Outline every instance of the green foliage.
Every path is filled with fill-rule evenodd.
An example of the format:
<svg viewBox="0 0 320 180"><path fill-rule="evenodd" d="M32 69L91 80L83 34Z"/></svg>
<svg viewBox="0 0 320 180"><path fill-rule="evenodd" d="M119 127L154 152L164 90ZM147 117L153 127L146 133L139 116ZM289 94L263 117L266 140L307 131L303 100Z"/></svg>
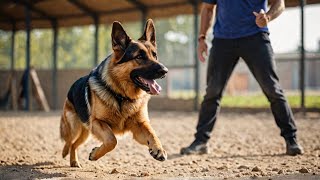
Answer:
<svg viewBox="0 0 320 180"><path fill-rule="evenodd" d="M15 40L15 56L14 63L15 69L24 69L25 67L25 63L26 43L26 34L24 32L20 31L16 33ZM31 58L32 60L32 56L31 54ZM32 62L31 63L32 65Z"/></svg>
<svg viewBox="0 0 320 180"><path fill-rule="evenodd" d="M94 28L91 26L84 27L62 28L59 30L58 51L58 68L62 69L65 68L89 68L93 67L93 36Z"/></svg>
<svg viewBox="0 0 320 180"><path fill-rule="evenodd" d="M155 21L157 39L158 45L157 43L159 58L162 62L168 66L177 65L181 65L194 64L193 53L194 45L193 36L194 38L193 31L193 16L182 15L184 16L178 16L173 18L165 19L160 19Z"/></svg>
<svg viewBox="0 0 320 180"><path fill-rule="evenodd" d="M233 96L227 95L222 98L222 100L221 105L225 107L250 107L254 108L261 107L270 107L270 105L267 99L264 95L255 95L237 96ZM320 95L306 95L305 99L305 103L306 107L311 108L320 108ZM289 103L291 107L300 107L300 95L288 95L287 98Z"/></svg>
<svg viewBox="0 0 320 180"><path fill-rule="evenodd" d="M189 49L194 49L193 38L193 16L179 16L167 19L161 19L155 20L156 31L156 35L158 46L159 59L168 66L173 65L180 65L193 64L194 51ZM94 58L94 25L86 26L67 28L60 28L58 34L58 69L83 68L92 68L94 64L93 56ZM31 66L40 69L50 69L52 66L52 48L53 34L51 29L31 30L31 55ZM99 38L98 61L102 61L108 55L112 52L111 45L111 25L99 25ZM10 69L11 32L0 31L0 69ZM17 31L15 38L15 69L25 69L26 37L25 31ZM138 39L142 34L142 29L143 27L141 22L135 22L133 23L123 23L124 28L132 39ZM190 76L190 74L186 74L186 76Z"/></svg>
<svg viewBox="0 0 320 180"><path fill-rule="evenodd" d="M270 107L270 104L267 99L263 94L259 94L257 95L224 95L222 98L221 102L221 106L226 107L239 107L260 108L266 108ZM318 93L306 93L305 102L305 106L308 108L320 108L320 94ZM195 94L193 90L180 90L178 91L174 91L170 92L170 98L186 99L190 99L194 98ZM296 93L291 93L287 95L286 96L286 97L291 107L300 107L300 94Z"/></svg>
<svg viewBox="0 0 320 180"><path fill-rule="evenodd" d="M10 62L11 40L11 33L3 32L5 31L0 31L0 69L9 69L10 67Z"/></svg>
<svg viewBox="0 0 320 180"><path fill-rule="evenodd" d="M52 66L52 49L53 33L49 30L33 30L31 36L31 50L30 48L31 54L31 58L35 61L31 61L31 65L36 68L45 69L50 69ZM24 56L21 56L21 61L24 61Z"/></svg>

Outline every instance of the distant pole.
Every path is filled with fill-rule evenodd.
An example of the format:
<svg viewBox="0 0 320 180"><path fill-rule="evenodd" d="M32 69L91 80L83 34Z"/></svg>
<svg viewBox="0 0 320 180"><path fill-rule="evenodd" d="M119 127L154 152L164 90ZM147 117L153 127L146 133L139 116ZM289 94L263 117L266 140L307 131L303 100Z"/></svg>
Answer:
<svg viewBox="0 0 320 180"><path fill-rule="evenodd" d="M57 21L55 20L52 21L53 34L52 55L53 61L52 66L53 64L52 71L52 97L53 109L56 109L57 107L57 90L58 92L57 83L57 46L58 32L58 28Z"/></svg>
<svg viewBox="0 0 320 180"><path fill-rule="evenodd" d="M141 22L142 20L141 24L142 28L141 32L144 33L145 24L147 19L147 10L143 9L141 11Z"/></svg>
<svg viewBox="0 0 320 180"><path fill-rule="evenodd" d="M24 86L25 91L24 92L24 96L26 101L25 102L25 110L30 110L30 92L29 94L30 88L29 82L30 62L30 42L31 24L31 18L29 9L26 5L25 7L25 13L26 19L25 17L26 31L26 72L25 72L26 74Z"/></svg>
<svg viewBox="0 0 320 180"><path fill-rule="evenodd" d="M200 86L199 75L199 64L197 52L197 47L198 43L197 39L198 31L199 31L198 26L199 21L198 18L198 5L197 1L194 1L193 5L194 19L194 56L195 68L194 89L195 93L194 106L194 110L198 110L199 108L199 90Z"/></svg>
<svg viewBox="0 0 320 180"><path fill-rule="evenodd" d="M99 41L98 37L99 35L99 18L96 14L94 17L95 30L94 37L94 66L97 66L98 62L98 57Z"/></svg>
<svg viewBox="0 0 320 180"><path fill-rule="evenodd" d="M303 112L305 112L305 56L304 39L304 10L305 0L300 0L301 18L301 38L300 59L300 84L301 98L301 102L300 106Z"/></svg>
<svg viewBox="0 0 320 180"><path fill-rule="evenodd" d="M12 81L10 85L11 87L11 106L13 110L17 110L18 109L17 100L17 85L15 69L15 42L16 26L15 22L12 22L12 26L11 43L11 50L10 54L11 58L10 69L11 71Z"/></svg>
<svg viewBox="0 0 320 180"><path fill-rule="evenodd" d="M14 62L15 56L14 57L15 53L15 41L16 27L14 21L13 23L11 38L11 50L10 54L11 58L11 62L10 66L11 72L13 72L15 68Z"/></svg>

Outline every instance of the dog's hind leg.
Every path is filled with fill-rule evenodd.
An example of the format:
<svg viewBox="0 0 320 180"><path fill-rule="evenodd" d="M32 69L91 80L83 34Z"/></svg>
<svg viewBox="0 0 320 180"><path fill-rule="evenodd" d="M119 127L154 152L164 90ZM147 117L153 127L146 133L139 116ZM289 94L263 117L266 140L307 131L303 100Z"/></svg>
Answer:
<svg viewBox="0 0 320 180"><path fill-rule="evenodd" d="M81 168L81 166L78 161L77 150L77 149L81 144L85 142L89 135L89 130L84 127L82 127L80 136L79 136L71 146L70 151L70 166L73 167L77 167Z"/></svg>
<svg viewBox="0 0 320 180"><path fill-rule="evenodd" d="M71 144L70 142L66 142L63 149L62 153L62 157L65 158L69 153L70 148Z"/></svg>
<svg viewBox="0 0 320 180"><path fill-rule="evenodd" d="M104 143L99 147L97 147L93 148L89 156L89 160L93 161L97 160L107 153L114 149L117 143L117 140L111 129L108 124L102 121L97 120L93 120L92 123L92 134L96 137L101 141Z"/></svg>
<svg viewBox="0 0 320 180"><path fill-rule="evenodd" d="M65 144L62 153L62 157L65 158L69 153L70 147L72 143L72 131L70 123L68 120L69 117L67 115L73 112L72 109L72 107L68 101L67 99L64 104L63 113L61 117L60 124L60 134L61 138L65 141Z"/></svg>
<svg viewBox="0 0 320 180"><path fill-rule="evenodd" d="M80 167L77 156L76 150L80 144L81 144L87 139L89 132L82 124L79 118L74 109L73 105L67 100L65 101L64 107L60 125L60 133L63 140L65 140L65 144L63 149L62 154L63 157L67 156L70 151L70 166L75 167Z"/></svg>

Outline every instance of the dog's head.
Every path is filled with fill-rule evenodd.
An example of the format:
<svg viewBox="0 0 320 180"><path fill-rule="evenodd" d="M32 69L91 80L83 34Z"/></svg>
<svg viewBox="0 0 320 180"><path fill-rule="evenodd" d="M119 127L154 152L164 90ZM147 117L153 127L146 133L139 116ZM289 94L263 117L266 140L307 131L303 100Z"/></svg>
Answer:
<svg viewBox="0 0 320 180"><path fill-rule="evenodd" d="M112 69L117 78L119 82L126 84L126 87L122 88L128 88L127 85L132 85L136 89L140 89L146 91L148 94L155 95L159 94L161 90L161 86L156 82L156 79L163 78L169 70L159 62L157 54L155 31L154 23L151 19L147 20L144 32L141 38L136 41L132 40L127 34L119 22L114 22L112 29L112 47L114 52L114 56L112 59Z"/></svg>

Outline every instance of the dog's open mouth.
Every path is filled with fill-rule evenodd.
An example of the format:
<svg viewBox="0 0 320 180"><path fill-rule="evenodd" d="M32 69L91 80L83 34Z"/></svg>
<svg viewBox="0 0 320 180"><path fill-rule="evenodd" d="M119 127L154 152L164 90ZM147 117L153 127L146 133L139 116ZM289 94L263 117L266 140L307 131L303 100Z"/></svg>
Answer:
<svg viewBox="0 0 320 180"><path fill-rule="evenodd" d="M152 79L146 79L139 76L138 75L135 79L135 83L142 89L146 91L148 93L152 95L156 95L160 94L160 93L162 89L160 85L154 80Z"/></svg>

